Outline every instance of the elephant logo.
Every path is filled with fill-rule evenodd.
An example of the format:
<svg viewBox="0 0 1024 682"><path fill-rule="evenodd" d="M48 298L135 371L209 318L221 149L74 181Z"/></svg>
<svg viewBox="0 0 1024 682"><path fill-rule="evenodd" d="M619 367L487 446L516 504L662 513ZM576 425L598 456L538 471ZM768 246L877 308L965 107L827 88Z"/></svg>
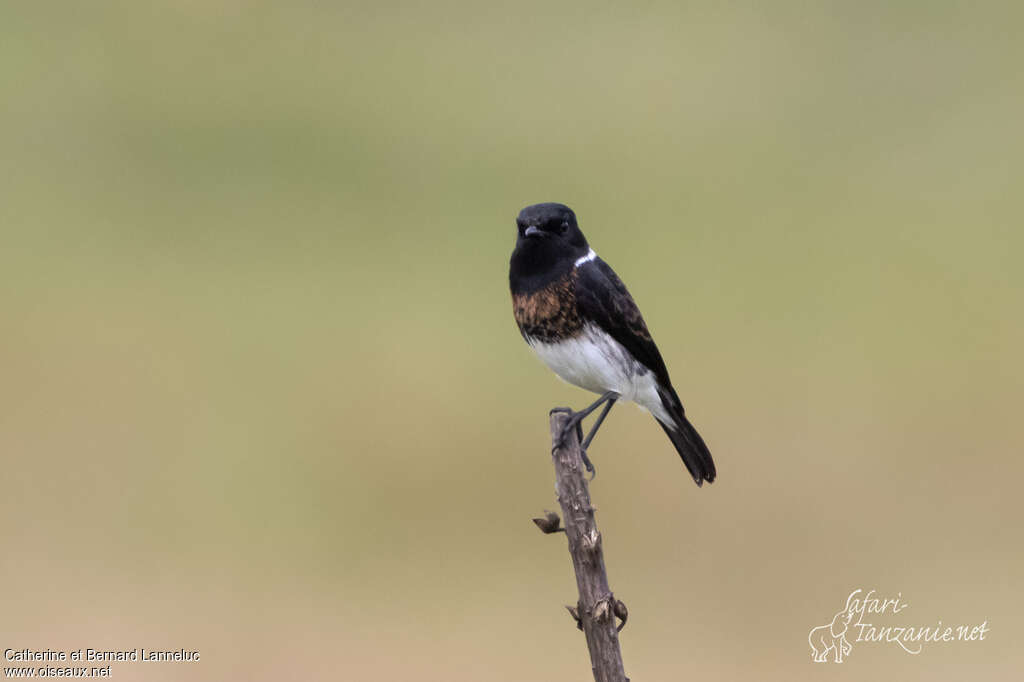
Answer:
<svg viewBox="0 0 1024 682"><path fill-rule="evenodd" d="M846 637L847 630L855 614L855 610L850 608L850 601L859 590L849 596L845 608L834 615L831 623L816 627L809 632L808 641L812 650L813 661L819 663L828 662L829 651L833 652L833 659L835 663L841 663L844 657L850 654L852 647Z"/></svg>

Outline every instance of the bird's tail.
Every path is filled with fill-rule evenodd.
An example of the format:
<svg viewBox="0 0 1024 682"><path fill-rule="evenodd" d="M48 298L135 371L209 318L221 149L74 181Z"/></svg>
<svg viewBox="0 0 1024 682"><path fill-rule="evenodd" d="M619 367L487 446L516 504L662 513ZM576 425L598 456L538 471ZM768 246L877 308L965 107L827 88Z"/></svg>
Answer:
<svg viewBox="0 0 1024 682"><path fill-rule="evenodd" d="M674 423L667 423L657 419L676 449L696 484L700 486L706 481L711 484L716 478L716 469L710 453L702 438L686 417L681 404L673 389L669 388L668 391L660 391L663 404L673 419Z"/></svg>

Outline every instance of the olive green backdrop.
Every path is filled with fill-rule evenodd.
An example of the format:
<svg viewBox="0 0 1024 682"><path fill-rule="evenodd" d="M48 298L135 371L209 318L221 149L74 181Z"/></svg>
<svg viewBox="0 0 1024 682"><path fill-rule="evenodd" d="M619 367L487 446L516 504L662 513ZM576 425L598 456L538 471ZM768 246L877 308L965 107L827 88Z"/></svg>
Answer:
<svg viewBox="0 0 1024 682"><path fill-rule="evenodd" d="M526 349L513 322L506 278L517 210L529 202L561 201L573 206L591 243L628 283L658 341L680 394L719 462L719 481L698 491L657 425L631 406L617 407L591 451L600 472L593 486L613 587L632 614L622 639L627 672L637 680L837 679L1007 680L1024 670L1022 444L1024 89L1020 4L950 2L614 3L5 2L0 21L0 648L200 649L201 663L114 665L120 680L588 680L585 644L562 607L577 597L563 537L543 537L528 520L554 505L546 413L553 405L583 406L592 396L557 381ZM904 597L906 625L989 621L985 642L933 644L914 657L892 645L856 643L846 663L812 664L807 638L858 587Z"/></svg>

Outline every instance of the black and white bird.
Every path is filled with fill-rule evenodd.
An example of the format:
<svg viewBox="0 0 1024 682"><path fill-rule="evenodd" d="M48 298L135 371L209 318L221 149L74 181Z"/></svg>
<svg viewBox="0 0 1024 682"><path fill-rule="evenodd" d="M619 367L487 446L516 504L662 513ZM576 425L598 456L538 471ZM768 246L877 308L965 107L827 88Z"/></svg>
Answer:
<svg viewBox="0 0 1024 682"><path fill-rule="evenodd" d="M715 480L716 469L708 448L687 417L670 380L666 366L631 295L611 267L596 255L579 228L573 210L559 203L542 203L523 208L517 219L518 238L510 261L510 282L515 318L524 339L548 367L566 382L602 395L595 403L578 412L572 412L563 437L574 430L580 434L586 467L594 471L585 451L616 400L630 400L652 414L665 431L697 485ZM601 406L605 405L586 438L582 439L581 420Z"/></svg>

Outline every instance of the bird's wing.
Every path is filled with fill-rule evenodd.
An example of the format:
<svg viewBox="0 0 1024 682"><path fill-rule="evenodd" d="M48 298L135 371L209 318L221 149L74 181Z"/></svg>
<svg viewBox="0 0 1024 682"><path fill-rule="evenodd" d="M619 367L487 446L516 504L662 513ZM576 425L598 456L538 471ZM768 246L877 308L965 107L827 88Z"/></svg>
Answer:
<svg viewBox="0 0 1024 682"><path fill-rule="evenodd" d="M704 481L713 482L716 476L715 466L706 444L685 416L685 411L671 383L663 360L632 297L610 266L598 258L579 266L577 275L576 298L581 318L592 321L624 347L640 362L653 372L658 382L658 392L662 403L672 416L674 423L668 424L659 420L698 486Z"/></svg>
<svg viewBox="0 0 1024 682"><path fill-rule="evenodd" d="M648 330L639 309L623 283L609 265L598 257L578 267L575 295L581 318L592 321L630 352L636 359L653 372L663 387L670 388L671 384L663 359Z"/></svg>

